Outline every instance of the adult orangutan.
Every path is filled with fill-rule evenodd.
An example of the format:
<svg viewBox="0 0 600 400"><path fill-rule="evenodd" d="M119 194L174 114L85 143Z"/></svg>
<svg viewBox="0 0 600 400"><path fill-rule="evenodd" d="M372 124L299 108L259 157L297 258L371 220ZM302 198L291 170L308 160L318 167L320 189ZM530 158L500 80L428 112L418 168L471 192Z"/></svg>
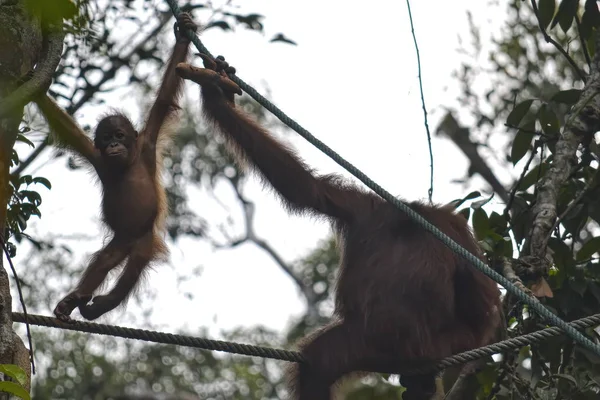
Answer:
<svg viewBox="0 0 600 400"><path fill-rule="evenodd" d="M236 72L220 56L215 60L201 54L206 68L198 68L181 62L176 69L179 76L201 85L203 113L226 138L237 156L250 164L275 189L291 212L323 216L330 220L341 239L341 262L336 290L336 304L333 322L303 341L301 351L307 362L296 365L289 370L290 388L293 398L301 400L330 400L332 385L345 375L355 371L373 371L397 373L417 361L434 360L490 343L500 320L500 293L496 284L394 206L372 193L358 189L334 175L318 176L291 150L279 142L235 105L234 94L241 94L241 90L226 74ZM413 202L409 206L470 252L483 257L465 219L450 209ZM401 376L401 382L407 389L403 399L428 399L435 391L435 375Z"/></svg>

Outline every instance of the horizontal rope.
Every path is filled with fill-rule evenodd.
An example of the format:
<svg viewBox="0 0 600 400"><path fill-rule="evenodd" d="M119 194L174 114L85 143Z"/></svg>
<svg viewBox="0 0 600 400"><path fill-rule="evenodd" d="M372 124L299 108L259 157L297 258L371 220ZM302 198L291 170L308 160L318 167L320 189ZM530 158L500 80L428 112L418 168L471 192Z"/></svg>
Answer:
<svg viewBox="0 0 600 400"><path fill-rule="evenodd" d="M83 332L139 340L156 343L176 345L213 351L219 351L236 354L274 359L293 362L303 362L302 356L298 353L284 350L225 341L207 339L183 335L173 334L141 329L125 327L74 320L68 324L56 318L39 315L28 314L26 321L24 314L13 312L12 316L14 322L24 323L66 330Z"/></svg>
<svg viewBox="0 0 600 400"><path fill-rule="evenodd" d="M66 323L55 318L46 316L29 314L27 320L28 324L54 328L139 340L149 342L182 346L207 350L293 362L305 362L302 354L298 352L226 341L215 340L161 332L74 320L72 323ZM411 368L401 372L407 375L438 371L445 369L451 366L459 365L501 352L540 342L548 338L565 333L556 327L551 327L514 338L509 339L486 346L457 354L443 359L434 365L424 365ZM594 315L571 322L570 325L579 329L583 329L600 323L600 314ZM26 323L25 314L12 312L13 322Z"/></svg>
<svg viewBox="0 0 600 400"><path fill-rule="evenodd" d="M454 252L468 261L484 274L501 285L509 292L528 305L542 317L553 325L560 327L568 336L600 357L600 345L596 344L569 325L545 307L535 298L528 295L510 281L492 269L476 256L465 249L407 205L388 192L361 171L291 118L252 87L235 75L229 75L230 79L235 82L238 86L281 121L299 134L309 142L361 181L374 192L406 214L419 225L431 233ZM185 33L201 53L213 57L195 33L188 30ZM180 15L181 11L175 0L166 0L174 16Z"/></svg>

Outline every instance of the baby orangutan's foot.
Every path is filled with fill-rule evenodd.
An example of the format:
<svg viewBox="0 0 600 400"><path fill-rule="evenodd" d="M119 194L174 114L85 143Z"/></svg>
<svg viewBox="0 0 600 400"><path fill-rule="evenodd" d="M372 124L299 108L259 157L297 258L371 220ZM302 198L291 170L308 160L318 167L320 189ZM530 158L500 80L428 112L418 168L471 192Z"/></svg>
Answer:
<svg viewBox="0 0 600 400"><path fill-rule="evenodd" d="M179 63L176 67L176 71L179 76L184 79L190 80L198 84L204 88L217 88L221 91L228 101L233 102L234 94L242 95L242 91L240 87L228 77L227 73L235 74L235 68L230 66L220 55L217 59L213 59L208 56L203 54L198 54L203 60L205 68L199 68L187 63Z"/></svg>
<svg viewBox="0 0 600 400"><path fill-rule="evenodd" d="M76 291L74 291L62 299L54 309L54 313L58 319L64 322L72 322L70 315L75 308L79 307L84 306L91 300L92 296L90 295L84 295Z"/></svg>

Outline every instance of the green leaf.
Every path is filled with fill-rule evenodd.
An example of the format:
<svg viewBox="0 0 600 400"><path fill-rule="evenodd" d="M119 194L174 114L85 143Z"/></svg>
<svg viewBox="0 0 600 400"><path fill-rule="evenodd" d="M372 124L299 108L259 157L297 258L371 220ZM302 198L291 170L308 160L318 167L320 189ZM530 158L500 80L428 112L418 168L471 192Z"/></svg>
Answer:
<svg viewBox="0 0 600 400"><path fill-rule="evenodd" d="M448 205L452 205L455 209L462 205L463 203L467 201L481 196L481 193L478 191L473 191L464 197L459 199L456 199L450 202Z"/></svg>
<svg viewBox="0 0 600 400"><path fill-rule="evenodd" d="M503 233L507 226L507 221L505 217L494 211L490 214L489 220L490 222L490 227L496 232L498 232Z"/></svg>
<svg viewBox="0 0 600 400"><path fill-rule="evenodd" d="M52 187L52 186L49 180L43 177L35 177L34 179L33 177L33 182L36 183L42 184L44 186L48 189L50 190Z"/></svg>
<svg viewBox="0 0 600 400"><path fill-rule="evenodd" d="M551 108L546 104L542 104L538 112L538 119L544 133L554 136L558 134L560 129L560 123L558 118Z"/></svg>
<svg viewBox="0 0 600 400"><path fill-rule="evenodd" d="M19 141L27 144L31 147L33 148L35 147L33 143L27 138L23 135L22 134L18 134L16 138L16 141Z"/></svg>
<svg viewBox="0 0 600 400"><path fill-rule="evenodd" d="M538 5L539 13L539 21L544 30L545 30L552 20L556 8L556 4L555 0L540 0Z"/></svg>
<svg viewBox="0 0 600 400"><path fill-rule="evenodd" d="M268 42L281 42L296 46L297 44L296 42L288 38L281 33L277 33L279 34L274 35L272 39Z"/></svg>
<svg viewBox="0 0 600 400"><path fill-rule="evenodd" d="M523 178L519 184L518 190L522 191L526 190L536 183L538 179L545 175L549 168L549 164L545 163L541 165L541 172L540 169L540 164L531 169Z"/></svg>
<svg viewBox="0 0 600 400"><path fill-rule="evenodd" d="M491 237L487 236L481 242L481 243L485 243L487 244L485 252L488 253L488 256L493 255L491 254L496 255L498 251L497 252L498 243L494 241ZM488 246L491 250L487 250Z"/></svg>
<svg viewBox="0 0 600 400"><path fill-rule="evenodd" d="M27 222L23 215L19 214L16 217L16 221L21 232L24 231L27 227Z"/></svg>
<svg viewBox="0 0 600 400"><path fill-rule="evenodd" d="M553 250L554 254L554 260L557 267L561 268L569 266L573 264L573 255L570 248L561 240L554 237L550 237L548 241L548 246Z"/></svg>
<svg viewBox="0 0 600 400"><path fill-rule="evenodd" d="M474 202L471 204L471 208L475 209L480 208L487 204L488 203L494 198L495 194L493 191L489 198L485 198L476 202Z"/></svg>
<svg viewBox="0 0 600 400"><path fill-rule="evenodd" d="M464 200L470 200L481 196L481 193L478 191L474 191L468 194L468 195L464 197Z"/></svg>
<svg viewBox="0 0 600 400"><path fill-rule="evenodd" d="M20 207L22 212L24 216L28 218L32 215L37 215L35 216L41 217L41 214L38 208L34 205L30 203L22 203Z"/></svg>
<svg viewBox="0 0 600 400"><path fill-rule="evenodd" d="M581 248L577 253L576 260L581 261L589 259L596 253L600 251L600 237L594 237L584 244Z"/></svg>
<svg viewBox="0 0 600 400"><path fill-rule="evenodd" d="M505 238L497 233L494 232L490 230L488 230L486 234L486 240L488 240L495 245L496 245L505 241Z"/></svg>
<svg viewBox="0 0 600 400"><path fill-rule="evenodd" d="M22 175L19 179L18 183L23 184L29 185L33 180L33 179L31 175Z"/></svg>
<svg viewBox="0 0 600 400"><path fill-rule="evenodd" d="M563 32L567 32L571 26L574 18L578 10L579 0L562 0L558 8L558 12L557 12L551 25L551 29L555 27L558 22Z"/></svg>
<svg viewBox="0 0 600 400"><path fill-rule="evenodd" d="M11 166L15 166L20 164L20 160L18 155L16 151L13 149L11 153Z"/></svg>
<svg viewBox="0 0 600 400"><path fill-rule="evenodd" d="M18 397L25 400L29 400L31 399L30 395L23 387L18 384L14 382L6 381L2 381L0 384L0 391L3 392L9 393Z"/></svg>
<svg viewBox="0 0 600 400"><path fill-rule="evenodd" d="M26 0L23 2L27 11L33 15L39 17L43 17L43 23L56 25L61 24L64 19L71 20L77 16L78 10L75 4L70 0L55 0L51 1L43 0Z"/></svg>
<svg viewBox="0 0 600 400"><path fill-rule="evenodd" d="M35 191L25 190L23 190L18 193L21 197L26 199L33 204L37 206L38 206L42 203L42 199L40 195Z"/></svg>
<svg viewBox="0 0 600 400"><path fill-rule="evenodd" d="M487 215L485 211L481 208L476 208L473 213L473 228L476 236L478 240L482 240L486 235L489 228L489 220Z"/></svg>
<svg viewBox="0 0 600 400"><path fill-rule="evenodd" d="M535 127L535 121L528 122L524 128L527 131L519 130L515 136L512 147L511 152L511 160L514 166L526 155L530 148L533 137L533 135L531 132Z"/></svg>
<svg viewBox="0 0 600 400"><path fill-rule="evenodd" d="M0 372L10 377L18 382L22 385L25 385L27 382L27 375L25 371L20 367L16 365L12 364L0 364Z"/></svg>
<svg viewBox="0 0 600 400"><path fill-rule="evenodd" d="M595 57L596 49L594 37L593 36L591 37L585 41L591 60L592 59Z"/></svg>
<svg viewBox="0 0 600 400"><path fill-rule="evenodd" d="M514 127L519 125L519 124L529 110L531 106L534 99L530 99L522 102L516 105L507 118L507 124Z"/></svg>
<svg viewBox="0 0 600 400"><path fill-rule="evenodd" d="M479 246L486 252L489 253L493 253L493 249L488 242L484 240L478 242Z"/></svg>
<svg viewBox="0 0 600 400"><path fill-rule="evenodd" d="M581 23L581 35L584 42L591 38L592 34L594 28L598 28L600 25L600 11L597 4L596 0L586 0L584 8L584 12L582 16Z"/></svg>
<svg viewBox="0 0 600 400"><path fill-rule="evenodd" d="M14 258L15 258L17 253L17 249L15 245L13 243L9 242L7 244L7 248L9 255L9 257Z"/></svg>
<svg viewBox="0 0 600 400"><path fill-rule="evenodd" d="M579 234L589 219L588 207L583 207L577 210L574 210L574 214L569 217L569 219L566 218L562 221L565 228L565 232L569 233L575 236Z"/></svg>
<svg viewBox="0 0 600 400"><path fill-rule="evenodd" d="M468 221L470 216L470 208L465 208L461 210L457 213L463 215L466 220Z"/></svg>
<svg viewBox="0 0 600 400"><path fill-rule="evenodd" d="M228 31L232 30L231 26L226 22L221 20L219 21L215 21L211 22L205 26L204 30L206 30L210 28L217 27L223 30L224 31Z"/></svg>
<svg viewBox="0 0 600 400"><path fill-rule="evenodd" d="M551 101L572 105L576 103L579 99L583 90L577 89L570 89L566 90L557 92L553 97L552 95Z"/></svg>

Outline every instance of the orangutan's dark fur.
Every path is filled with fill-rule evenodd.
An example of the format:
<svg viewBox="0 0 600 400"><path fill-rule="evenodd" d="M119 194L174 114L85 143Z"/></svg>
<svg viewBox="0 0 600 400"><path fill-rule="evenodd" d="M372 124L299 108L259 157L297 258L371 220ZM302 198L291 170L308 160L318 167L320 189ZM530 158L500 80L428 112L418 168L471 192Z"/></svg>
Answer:
<svg viewBox="0 0 600 400"><path fill-rule="evenodd" d="M279 194L291 212L308 213L328 217L341 239L341 262L336 291L335 315L331 324L303 341L300 348L308 363L294 365L288 372L292 397L301 400L327 400L331 398L331 387L342 377L354 371L374 371L397 373L414 362L434 360L489 343L493 338L499 319L499 291L496 284L391 204L372 193L363 191L343 182L338 176L317 176L292 150L287 148L236 107L233 98L240 89L225 75L231 69L222 59L212 60L203 55L206 68L202 69L183 63L177 66L178 75L201 85L204 115L225 135L236 154L251 165ZM474 254L481 254L464 218L447 208L411 203L412 208L459 244ZM434 376L403 376L401 381L407 388L403 399L427 399L435 392Z"/></svg>

